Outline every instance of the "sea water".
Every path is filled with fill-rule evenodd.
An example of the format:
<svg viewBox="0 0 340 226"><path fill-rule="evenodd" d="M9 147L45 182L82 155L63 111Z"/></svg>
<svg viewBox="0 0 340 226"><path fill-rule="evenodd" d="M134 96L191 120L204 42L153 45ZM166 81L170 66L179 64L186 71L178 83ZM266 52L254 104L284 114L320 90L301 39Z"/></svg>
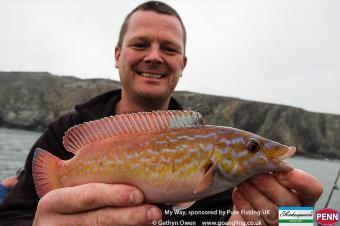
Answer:
<svg viewBox="0 0 340 226"><path fill-rule="evenodd" d="M0 180L10 175L14 175L18 169L23 167L28 153L31 147L41 134L42 133L37 132L14 129L0 128ZM295 167L303 170L317 177L322 183L324 187L324 192L316 205L315 209L323 208L328 198L335 181L335 179L340 168L340 161L324 160L311 159L298 157L294 157L287 160L287 162L291 164ZM335 190L328 207L336 209L340 209L340 190ZM340 185L340 179L338 183Z"/></svg>

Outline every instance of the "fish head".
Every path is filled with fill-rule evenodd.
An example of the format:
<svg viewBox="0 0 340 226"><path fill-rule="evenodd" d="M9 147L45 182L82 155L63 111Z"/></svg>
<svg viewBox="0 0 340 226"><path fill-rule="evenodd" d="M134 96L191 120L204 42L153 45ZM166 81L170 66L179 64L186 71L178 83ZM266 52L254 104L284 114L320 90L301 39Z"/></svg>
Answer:
<svg viewBox="0 0 340 226"><path fill-rule="evenodd" d="M241 182L252 176L260 173L273 172L287 172L293 169L291 166L281 160L293 156L296 150L295 147L290 147L249 132L229 127L223 127L220 131L215 145L214 156L215 160L218 164L219 172L223 175L221 176L229 181L237 182Z"/></svg>

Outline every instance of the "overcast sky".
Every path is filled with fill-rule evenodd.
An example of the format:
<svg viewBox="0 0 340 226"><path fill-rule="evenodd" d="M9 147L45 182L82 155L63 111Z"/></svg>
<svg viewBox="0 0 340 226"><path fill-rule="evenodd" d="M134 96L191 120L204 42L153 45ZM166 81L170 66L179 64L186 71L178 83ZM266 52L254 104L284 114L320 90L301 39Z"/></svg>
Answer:
<svg viewBox="0 0 340 226"><path fill-rule="evenodd" d="M311 111L340 114L340 1L333 0L287 1L282 0L228 1L210 1L196 0L173 1L165 1L174 7L182 17L188 33L187 49L188 63L177 90L184 90L294 106ZM117 41L119 29L126 14L142 1L130 1L58 0L36 0L0 0L0 71L45 71L58 75L70 75L82 78L108 78L118 80L118 73L114 66L114 47Z"/></svg>

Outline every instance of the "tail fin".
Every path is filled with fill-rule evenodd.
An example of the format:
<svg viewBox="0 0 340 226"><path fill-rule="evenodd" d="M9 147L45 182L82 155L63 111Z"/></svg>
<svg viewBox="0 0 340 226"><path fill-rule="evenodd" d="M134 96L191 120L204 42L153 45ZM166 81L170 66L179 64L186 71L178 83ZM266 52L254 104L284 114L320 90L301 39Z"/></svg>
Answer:
<svg viewBox="0 0 340 226"><path fill-rule="evenodd" d="M42 149L38 148L35 151L33 158L32 166L32 170L33 178L35 186L37 193L40 198L50 191L60 187L60 183L56 175L56 170L57 172L61 160L50 153Z"/></svg>

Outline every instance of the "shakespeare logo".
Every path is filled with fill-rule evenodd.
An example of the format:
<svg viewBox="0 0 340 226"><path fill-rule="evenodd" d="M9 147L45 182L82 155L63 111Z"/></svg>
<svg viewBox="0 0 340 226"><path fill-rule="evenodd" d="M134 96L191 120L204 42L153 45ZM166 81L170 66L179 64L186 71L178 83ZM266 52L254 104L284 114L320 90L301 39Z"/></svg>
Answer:
<svg viewBox="0 0 340 226"><path fill-rule="evenodd" d="M301 226L313 226L314 220L314 212L313 207L302 207L296 206L298 207L279 207L279 225L282 226L294 226L292 225Z"/></svg>

